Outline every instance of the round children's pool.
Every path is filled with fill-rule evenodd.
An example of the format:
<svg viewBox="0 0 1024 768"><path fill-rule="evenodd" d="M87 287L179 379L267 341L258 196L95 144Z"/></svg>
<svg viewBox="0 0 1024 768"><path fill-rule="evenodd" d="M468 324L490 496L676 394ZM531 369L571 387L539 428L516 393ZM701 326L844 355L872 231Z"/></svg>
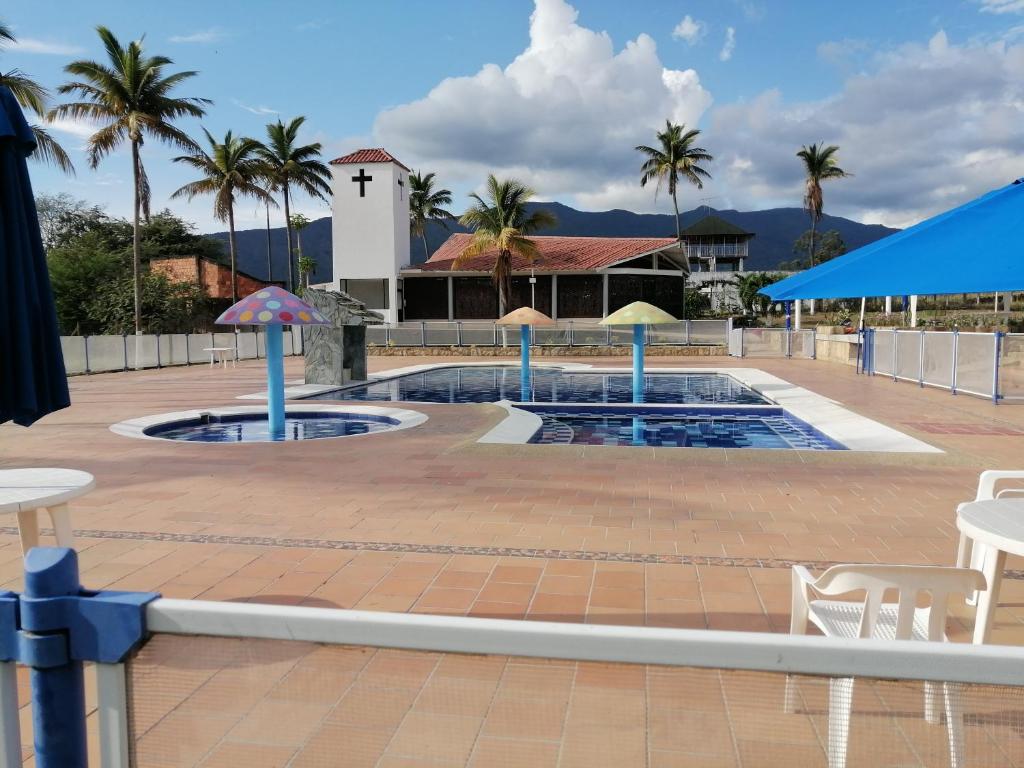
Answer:
<svg viewBox="0 0 1024 768"><path fill-rule="evenodd" d="M243 407L189 411L136 419L113 425L111 429L116 433L133 437L195 443L251 443L286 442L355 436L402 429L422 423L427 417L423 414L405 409L360 406L306 408L287 407L284 433L272 436L265 408Z"/></svg>

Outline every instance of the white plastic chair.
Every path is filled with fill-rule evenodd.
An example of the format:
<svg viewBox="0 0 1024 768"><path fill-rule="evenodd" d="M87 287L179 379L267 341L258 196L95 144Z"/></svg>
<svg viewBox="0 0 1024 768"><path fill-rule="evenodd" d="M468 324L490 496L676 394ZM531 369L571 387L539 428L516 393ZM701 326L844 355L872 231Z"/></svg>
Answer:
<svg viewBox="0 0 1024 768"><path fill-rule="evenodd" d="M945 627L948 599L951 594L967 595L986 586L984 575L976 570L945 567L867 564L833 566L816 579L802 566L793 566L791 634L806 634L812 622L827 636L848 638L933 641L946 641ZM939 703L945 708L951 768L963 767L963 724L958 685L949 683L936 684L925 682L925 718L930 723L939 723ZM830 768L845 768L851 713L854 678L834 678L829 681L828 759ZM798 697L794 681L787 680L785 707L787 712L795 711ZM859 591L866 592L863 601L847 601L820 599ZM920 592L929 592L932 600L927 607L916 607ZM883 603L886 590L896 590L899 602Z"/></svg>
<svg viewBox="0 0 1024 768"><path fill-rule="evenodd" d="M974 501L983 501L997 499L1007 494L1024 494L1024 487L1016 487L1004 488L996 493L996 484L1005 480L1024 480L1024 470L986 470L980 474L976 496ZM975 551L972 540L961 532L959 540L956 564L958 568L970 568L984 570L984 556L983 551ZM976 592L967 596L967 602L971 605L976 604L978 596ZM965 504L959 504L957 509L958 513Z"/></svg>

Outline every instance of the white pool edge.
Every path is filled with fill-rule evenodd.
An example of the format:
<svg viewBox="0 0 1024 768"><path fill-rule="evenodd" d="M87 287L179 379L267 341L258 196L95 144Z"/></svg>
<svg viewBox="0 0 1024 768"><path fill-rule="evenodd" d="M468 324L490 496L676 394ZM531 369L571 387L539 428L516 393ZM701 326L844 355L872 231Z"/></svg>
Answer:
<svg viewBox="0 0 1024 768"><path fill-rule="evenodd" d="M155 435L145 434L146 429L173 422L197 419L207 414L219 417L266 413L266 406L227 406L195 409L157 414L123 421L109 426L110 432L126 437L190 445L254 445L271 443L278 444L278 441L259 441L226 443L172 440ZM367 433L319 438L315 440L328 440L342 438L360 438L412 428L426 422L429 417L424 413L401 408L365 405L320 405L295 403L286 405L286 414L311 412L358 415L367 415L387 417L399 422L385 429ZM286 442L306 442L302 441L281 441Z"/></svg>

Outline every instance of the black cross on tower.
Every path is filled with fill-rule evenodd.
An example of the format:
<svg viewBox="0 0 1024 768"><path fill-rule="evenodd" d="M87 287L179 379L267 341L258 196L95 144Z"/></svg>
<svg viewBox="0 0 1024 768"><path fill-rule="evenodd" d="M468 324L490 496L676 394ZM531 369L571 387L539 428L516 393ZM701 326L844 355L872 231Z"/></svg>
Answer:
<svg viewBox="0 0 1024 768"><path fill-rule="evenodd" d="M365 170L361 168L358 176L351 177L351 182L358 182L360 185L360 190L359 197L365 197L365 186L366 182L372 181L373 177L365 174Z"/></svg>
<svg viewBox="0 0 1024 768"><path fill-rule="evenodd" d="M402 199L404 184L404 180L400 177L399 176L397 183L400 189L400 199Z"/></svg>

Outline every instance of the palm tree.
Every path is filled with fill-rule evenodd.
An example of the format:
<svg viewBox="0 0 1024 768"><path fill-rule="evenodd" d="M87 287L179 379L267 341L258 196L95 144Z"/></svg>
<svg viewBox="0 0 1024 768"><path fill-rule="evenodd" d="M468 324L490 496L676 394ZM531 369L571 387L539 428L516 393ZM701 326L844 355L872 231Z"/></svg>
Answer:
<svg viewBox="0 0 1024 768"><path fill-rule="evenodd" d="M681 241L681 229L677 196L678 183L681 177L699 189L703 188L703 180L711 178L710 173L699 164L713 161L713 156L703 148L693 145L700 133L698 129L687 130L683 124L675 124L667 120L665 130L657 134L658 147L639 145L634 148L646 157L641 169L641 186L645 187L649 181L656 180L656 196L663 183L667 183L668 191L673 201L677 234L677 240Z"/></svg>
<svg viewBox="0 0 1024 768"><path fill-rule="evenodd" d="M11 90L15 98L23 108L31 110L41 118L45 118L49 92L39 83L15 68L7 72L0 72L0 86L6 86ZM74 174L74 167L67 152L50 134L46 129L37 124L31 124L37 146L33 157L44 163L51 163L65 173ZM16 38L10 28L0 20L0 50L6 42L16 42Z"/></svg>
<svg viewBox="0 0 1024 768"><path fill-rule="evenodd" d="M228 222L232 303L238 302L237 279L237 252L234 215L234 204L237 196L246 196L270 203L272 197L258 183L262 178L262 165L255 155L260 145L256 140L234 136L229 129L222 142L218 142L204 127L204 132L210 146L210 154L200 149L190 154L177 157L173 161L188 164L200 171L201 178L183 185L171 195L172 198L185 197L190 201L199 194L214 194L214 214L219 220Z"/></svg>
<svg viewBox="0 0 1024 768"><path fill-rule="evenodd" d="M677 239L681 247L682 242L680 217L677 196L679 177L702 189L704 179L711 178L710 173L699 164L713 161L713 156L703 148L693 145L700 133L699 129L686 130L685 125L666 120L665 130L656 134L658 147L639 145L634 148L646 157L641 169L640 187L645 187L649 181L656 180L656 196L665 182L673 201ZM687 316L686 281L689 274L689 258L685 255L682 261L684 265L682 291L684 320Z"/></svg>
<svg viewBox="0 0 1024 768"><path fill-rule="evenodd" d="M280 119L266 126L267 142L259 146L258 153L264 165L264 172L269 185L283 193L287 241L288 289L295 290L290 202L291 188L296 188L316 199L326 200L330 192L329 180L331 175L329 167L320 160L321 146L320 142L304 145L297 145L297 134L305 119L304 115L292 119L286 126Z"/></svg>
<svg viewBox="0 0 1024 768"><path fill-rule="evenodd" d="M133 265L135 326L136 334L142 333L141 312L141 261L140 216L149 217L150 188L139 152L147 136L189 152L197 151L199 146L172 122L180 117L202 117L210 100L190 97L173 97L171 93L174 88L197 74L194 70L165 74L165 68L174 62L165 56L145 56L141 39L124 46L107 27L98 26L96 30L105 48L109 64L86 60L73 61L65 67L65 72L77 78L59 87L58 93L78 95L83 100L59 105L48 114L50 118L66 117L88 120L103 124L88 140L88 162L94 170L103 159L127 140L131 146L133 182Z"/></svg>
<svg viewBox="0 0 1024 768"><path fill-rule="evenodd" d="M447 220L455 218L445 207L452 204L452 192L447 189L434 190L435 173L421 175L418 171L409 174L409 185L410 225L412 234L422 239L426 258L430 257L425 232L428 221L438 221L447 229Z"/></svg>
<svg viewBox="0 0 1024 768"><path fill-rule="evenodd" d="M504 314L509 306L511 297L512 255L516 254L531 262L537 257L537 245L528 236L542 228L554 226L557 222L554 215L544 210L526 211L526 204L536 195L533 189L514 179L499 180L491 173L486 182L486 200L476 193L470 195L474 203L459 220L473 231L472 241L452 263L456 268L467 259L489 250L498 250L492 272L492 279L499 295L500 314Z"/></svg>
<svg viewBox="0 0 1024 768"><path fill-rule="evenodd" d="M822 143L802 147L796 154L803 162L806 175L804 200L803 204L811 219L810 237L808 246L809 262L811 267L815 266L815 248L816 228L823 215L823 193L821 185L823 180L841 178L851 175L838 166L836 157L839 147L835 145L824 146Z"/></svg>

